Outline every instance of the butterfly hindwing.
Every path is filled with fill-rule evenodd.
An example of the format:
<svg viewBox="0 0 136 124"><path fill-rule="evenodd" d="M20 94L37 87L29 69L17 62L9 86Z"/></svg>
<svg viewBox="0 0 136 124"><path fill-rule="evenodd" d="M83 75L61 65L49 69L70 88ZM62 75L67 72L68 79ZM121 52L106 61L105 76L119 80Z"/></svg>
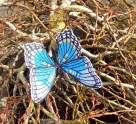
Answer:
<svg viewBox="0 0 136 124"><path fill-rule="evenodd" d="M35 101L37 103L41 102L46 97L50 90L56 77L56 69L54 67L46 68L42 68L44 67L40 68L39 67L37 68L32 68L30 71L30 76L31 90L31 94L33 101Z"/></svg>
<svg viewBox="0 0 136 124"><path fill-rule="evenodd" d="M81 55L81 47L76 37L73 33L73 31L68 29L61 33L60 34L56 39L56 43L58 44L58 60L59 64L63 64L62 63L70 61L77 58Z"/></svg>
<svg viewBox="0 0 136 124"><path fill-rule="evenodd" d="M61 68L67 73L75 78L80 82L85 85L96 89L101 87L101 80L97 74L96 74L90 61L87 57L83 56L84 57L80 57L77 59L75 59L69 62L61 64Z"/></svg>
<svg viewBox="0 0 136 124"><path fill-rule="evenodd" d="M44 46L42 44L33 42L34 43L28 43L24 45L23 45L25 60L27 66L30 70L30 77L31 91L31 95L34 102L38 103L42 101L46 96L50 90L52 86L56 76L56 66L54 62L50 56L48 54L44 48Z"/></svg>

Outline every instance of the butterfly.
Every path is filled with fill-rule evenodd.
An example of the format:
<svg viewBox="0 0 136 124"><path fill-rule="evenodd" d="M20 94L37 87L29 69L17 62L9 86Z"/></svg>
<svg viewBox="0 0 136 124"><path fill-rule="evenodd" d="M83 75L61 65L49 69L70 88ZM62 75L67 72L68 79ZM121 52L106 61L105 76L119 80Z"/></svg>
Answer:
<svg viewBox="0 0 136 124"><path fill-rule="evenodd" d="M101 87L102 83L100 77L96 74L90 61L87 57L83 56L81 56L81 50L82 48L79 42L71 29L67 29L60 33L58 37L56 38L56 42L58 46L58 53L57 60L53 60L48 54L43 45L44 44L34 42L30 43L27 43L23 45L24 53L25 60L27 68L29 68L30 72L29 78L30 76L31 94L32 98L35 103L39 103L42 102L49 92L53 84L56 77L57 69L59 68L76 79L81 83L85 85L96 89Z"/></svg>

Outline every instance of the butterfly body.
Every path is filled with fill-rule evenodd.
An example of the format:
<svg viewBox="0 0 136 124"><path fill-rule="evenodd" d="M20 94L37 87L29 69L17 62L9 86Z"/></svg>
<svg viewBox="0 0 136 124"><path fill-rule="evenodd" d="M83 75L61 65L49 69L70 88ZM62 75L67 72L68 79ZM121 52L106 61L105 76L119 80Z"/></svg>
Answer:
<svg viewBox="0 0 136 124"><path fill-rule="evenodd" d="M27 67L30 69L30 77L31 93L32 99L37 103L41 102L46 96L49 92L51 88L56 77L56 71L61 72L62 70L75 78L80 82L85 85L89 86L96 89L101 87L102 82L101 81L101 80L95 72L92 65L90 61L87 57L83 56L81 56L81 47L75 35L74 35L72 30L65 30L64 32L60 33L60 35L56 38L56 42L58 46L58 57L53 57L57 60L53 60L48 54L44 48L43 44L32 42L34 43L28 43L24 45L23 46L24 50L24 54Z"/></svg>

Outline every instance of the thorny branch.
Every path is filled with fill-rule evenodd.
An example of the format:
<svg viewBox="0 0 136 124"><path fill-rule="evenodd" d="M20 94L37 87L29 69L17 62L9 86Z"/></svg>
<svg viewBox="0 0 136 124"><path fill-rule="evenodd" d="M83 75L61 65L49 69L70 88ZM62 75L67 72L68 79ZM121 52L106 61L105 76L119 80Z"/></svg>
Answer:
<svg viewBox="0 0 136 124"><path fill-rule="evenodd" d="M85 0L87 1L79 0L46 0L30 0L6 1L0 1L0 87L0 98L1 96L0 105L2 106L0 109L0 118L1 123L42 123L55 123L66 124L70 123L74 124L89 123L122 123L126 124L126 122L135 124L136 120L136 98L135 94L136 70L135 71L136 63L136 47L135 43L136 37L136 6L128 0L118 1L119 0L113 1L107 0L107 3L101 0ZM103 84L102 88L97 90L84 86L65 73L62 78L56 78L53 86L49 94L41 104L35 104L31 99L29 81L29 71L26 67L24 60L22 45L29 42L39 42L44 44L46 49L47 47L50 55L50 49L52 45L57 51L57 47L54 41L57 35L65 28L69 28L73 29L75 35L76 35L82 46L82 53L90 59L97 73L101 78ZM106 120L108 116L109 120Z"/></svg>

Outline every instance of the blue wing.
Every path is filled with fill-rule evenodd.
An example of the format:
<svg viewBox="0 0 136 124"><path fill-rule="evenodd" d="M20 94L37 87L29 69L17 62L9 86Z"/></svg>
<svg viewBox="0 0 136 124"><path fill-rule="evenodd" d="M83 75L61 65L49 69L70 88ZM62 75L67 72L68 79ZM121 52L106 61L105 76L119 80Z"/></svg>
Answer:
<svg viewBox="0 0 136 124"><path fill-rule="evenodd" d="M60 35L56 38L56 42L58 45L58 60L59 64L61 64L65 62L68 62L77 58L81 55L81 47L75 35L74 35L72 30L65 30L64 32L60 33Z"/></svg>
<svg viewBox="0 0 136 124"><path fill-rule="evenodd" d="M30 76L31 92L31 96L34 102L38 103L44 101L42 100L46 97L50 90L52 86L56 76L56 69L53 67L49 67L51 68L32 68L30 71Z"/></svg>
<svg viewBox="0 0 136 124"><path fill-rule="evenodd" d="M90 61L87 57L83 56L84 57L80 57L77 59L72 60L72 61L61 64L61 67L65 72L74 77L80 82L85 85L96 89L101 87L102 84L101 80L97 74L96 74Z"/></svg>
<svg viewBox="0 0 136 124"><path fill-rule="evenodd" d="M24 53L25 60L26 64L29 69L36 67L43 67L47 66L45 67L55 66L55 64L51 57L50 57L44 48L44 46L42 44L33 42L34 43L28 43L23 45Z"/></svg>
<svg viewBox="0 0 136 124"><path fill-rule="evenodd" d="M74 35L72 30L65 30L64 32L60 33L61 34L57 37L56 41L58 45L58 60L59 64L62 69L63 70L77 79L77 80L85 85L95 88L100 88L102 83L98 75L96 74L90 61L87 57L81 57L81 47L75 35Z"/></svg>
<svg viewBox="0 0 136 124"><path fill-rule="evenodd" d="M31 91L31 95L34 102L38 103L42 101L46 96L49 92L52 86L56 76L56 66L54 62L50 56L47 53L42 44L33 42L34 43L28 43L24 45L23 45L25 60L27 66L30 70L30 77Z"/></svg>

